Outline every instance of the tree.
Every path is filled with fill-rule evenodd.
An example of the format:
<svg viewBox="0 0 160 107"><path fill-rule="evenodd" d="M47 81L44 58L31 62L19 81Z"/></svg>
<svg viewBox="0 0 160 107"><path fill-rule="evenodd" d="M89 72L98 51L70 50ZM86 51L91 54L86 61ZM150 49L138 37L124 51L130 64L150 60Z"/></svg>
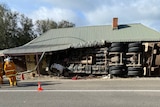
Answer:
<svg viewBox="0 0 160 107"><path fill-rule="evenodd" d="M36 30L38 33L40 35L51 29L63 28L74 27L75 27L75 24L72 23L64 20L60 21L58 24L54 21L49 19L45 20L37 20L35 26L36 24L36 29L38 30Z"/></svg>
<svg viewBox="0 0 160 107"><path fill-rule="evenodd" d="M1 37L0 41L1 45L0 44L0 49L12 48L15 47L20 46L30 41L36 37L35 33L33 28L34 26L32 22L32 20L27 17L16 12L13 12L10 10L4 5L1 5L0 3L0 39Z"/></svg>
<svg viewBox="0 0 160 107"><path fill-rule="evenodd" d="M4 5L0 5L0 37L1 37L0 41L1 45L0 49L8 48L9 46L9 45L11 38L9 37L10 35L8 34L11 34L11 26L10 26L13 21L10 20L15 18L10 17L13 16L13 15L8 8ZM14 25L13 23L12 25Z"/></svg>
<svg viewBox="0 0 160 107"><path fill-rule="evenodd" d="M35 25L37 26L37 31L39 35L40 35L47 31L51 29L56 29L57 27L57 23L55 21L48 19L46 20L37 20Z"/></svg>
<svg viewBox="0 0 160 107"><path fill-rule="evenodd" d="M0 44L0 49L4 49L16 47L23 45L27 43L33 39L37 37L37 35L40 35L47 31L51 29L64 28L73 27L76 25L72 23L67 21L63 20L57 24L55 21L47 19L48 20L37 20L34 26L32 19L29 18L23 15L18 13L19 12L13 12L9 9L8 9L6 5L2 4L0 4L0 40L1 46ZM34 29L35 28L37 29Z"/></svg>
<svg viewBox="0 0 160 107"><path fill-rule="evenodd" d="M63 28L76 27L74 26L76 25L71 22L65 21L67 20L63 20L58 23L58 28Z"/></svg>
<svg viewBox="0 0 160 107"><path fill-rule="evenodd" d="M5 20L5 25L6 23L5 27L6 25L5 33L4 38L5 36L5 41L4 42L6 46L4 47L6 48L10 48L18 46L16 44L15 37L19 36L18 35L18 30L17 32L18 26L17 21L18 13L14 12L8 12L6 15Z"/></svg>
<svg viewBox="0 0 160 107"><path fill-rule="evenodd" d="M21 15L20 18L19 23L20 21L20 26L18 30L18 36L16 36L18 41L19 41L17 45L21 46L22 45L26 44L27 43L33 39L36 38L36 35L34 31L34 26L31 18L30 20L29 18L24 16L25 15Z"/></svg>

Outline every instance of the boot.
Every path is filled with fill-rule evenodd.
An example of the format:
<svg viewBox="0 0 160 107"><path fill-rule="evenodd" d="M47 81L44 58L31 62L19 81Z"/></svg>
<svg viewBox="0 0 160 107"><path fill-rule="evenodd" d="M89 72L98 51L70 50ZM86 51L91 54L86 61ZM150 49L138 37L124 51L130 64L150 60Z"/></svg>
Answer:
<svg viewBox="0 0 160 107"><path fill-rule="evenodd" d="M13 86L13 82L12 77L7 78L9 79L10 86L12 87Z"/></svg>
<svg viewBox="0 0 160 107"><path fill-rule="evenodd" d="M13 82L14 86L17 86L16 76L13 77Z"/></svg>

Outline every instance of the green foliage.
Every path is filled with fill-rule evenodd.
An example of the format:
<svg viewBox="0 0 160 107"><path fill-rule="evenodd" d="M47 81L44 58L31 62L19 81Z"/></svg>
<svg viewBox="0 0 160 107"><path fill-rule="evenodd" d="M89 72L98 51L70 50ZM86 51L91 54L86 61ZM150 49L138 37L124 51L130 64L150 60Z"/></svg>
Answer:
<svg viewBox="0 0 160 107"><path fill-rule="evenodd" d="M34 28L33 30L34 24L33 26L32 20L27 17L23 16L25 15L20 15L20 14L16 12L12 12L11 10L7 9L5 5L1 5L0 3L0 39L1 37L0 41L1 45L0 44L0 49L4 49L11 48L23 45L28 42L35 38L37 36L34 33Z"/></svg>
<svg viewBox="0 0 160 107"><path fill-rule="evenodd" d="M19 34L18 38L20 42L19 46L20 45L23 45L28 42L35 38L36 38L36 34L34 32L34 28L33 30L34 26L31 18L30 20L29 18L24 16L25 15L21 15L20 19L19 23L20 22L21 27L19 29Z"/></svg>
<svg viewBox="0 0 160 107"><path fill-rule="evenodd" d="M51 29L64 28L75 27L75 24L72 23L65 20L63 20L58 23L55 22L55 21L48 19L46 20L38 20L36 21L36 25L37 29L36 29L39 35L40 35Z"/></svg>
<svg viewBox="0 0 160 107"><path fill-rule="evenodd" d="M51 29L56 29L57 27L57 23L55 21L47 19L48 20L37 20L36 23L37 29L36 29L39 35L43 34L45 32Z"/></svg>
<svg viewBox="0 0 160 107"><path fill-rule="evenodd" d="M4 6L6 5L0 5L0 39L1 37L0 42L1 44L0 49L6 48L5 47L6 43L5 45L6 37L3 35L5 35L5 31L7 28L6 24L7 24L4 18L5 18L6 14L7 11L8 13L8 9Z"/></svg>
<svg viewBox="0 0 160 107"><path fill-rule="evenodd" d="M71 22L65 21L67 20L62 20L62 21L58 23L58 28L63 28L76 27L74 26L76 25Z"/></svg>
<svg viewBox="0 0 160 107"><path fill-rule="evenodd" d="M17 12L13 12L7 8L7 6L3 4L0 4L0 39L1 37L0 41L1 45L0 46L0 50L5 49L12 48L24 45L25 44L37 37L37 36L42 34L47 31L51 29L64 28L69 27L73 27L76 25L72 23L64 20L60 21L62 22L56 23L55 21L47 19L48 20L37 20L34 25L31 19L27 17L22 14L20 14Z"/></svg>

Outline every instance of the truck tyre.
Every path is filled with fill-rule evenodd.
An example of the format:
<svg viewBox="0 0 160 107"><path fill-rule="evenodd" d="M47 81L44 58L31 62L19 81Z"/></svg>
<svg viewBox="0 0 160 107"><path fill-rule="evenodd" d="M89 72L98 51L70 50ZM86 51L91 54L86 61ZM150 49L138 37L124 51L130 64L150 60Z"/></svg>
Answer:
<svg viewBox="0 0 160 107"><path fill-rule="evenodd" d="M109 70L119 70L124 69L124 66L122 65L116 65L118 66L113 66L109 67Z"/></svg>
<svg viewBox="0 0 160 107"><path fill-rule="evenodd" d="M141 43L135 42L133 43L129 43L128 46L129 48L136 47L141 47L142 46Z"/></svg>
<svg viewBox="0 0 160 107"><path fill-rule="evenodd" d="M133 48L129 48L128 51L129 52L142 52L142 48L140 47L131 47Z"/></svg>
<svg viewBox="0 0 160 107"><path fill-rule="evenodd" d="M113 70L109 71L109 74L116 75L121 75L121 73L122 75L121 70Z"/></svg>
<svg viewBox="0 0 160 107"><path fill-rule="evenodd" d="M141 67L128 67L128 71L140 71L144 69Z"/></svg>
<svg viewBox="0 0 160 107"><path fill-rule="evenodd" d="M123 47L123 43L113 43L112 42L111 47Z"/></svg>
<svg viewBox="0 0 160 107"><path fill-rule="evenodd" d="M118 69L120 70L116 69L118 70L111 70L110 69L109 74L114 75L120 76L125 75L127 75L127 71L123 70Z"/></svg>
<svg viewBox="0 0 160 107"><path fill-rule="evenodd" d="M109 52L123 52L125 50L121 47L113 47L109 49Z"/></svg>
<svg viewBox="0 0 160 107"><path fill-rule="evenodd" d="M144 74L143 70L136 70L138 71L134 70L136 71L128 71L128 76L143 76L143 72Z"/></svg>

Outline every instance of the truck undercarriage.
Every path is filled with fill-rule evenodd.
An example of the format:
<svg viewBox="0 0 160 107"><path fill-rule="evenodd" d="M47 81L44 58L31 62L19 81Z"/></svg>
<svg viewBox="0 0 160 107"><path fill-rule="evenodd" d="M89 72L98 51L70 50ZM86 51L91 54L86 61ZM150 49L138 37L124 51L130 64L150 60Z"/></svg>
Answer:
<svg viewBox="0 0 160 107"><path fill-rule="evenodd" d="M67 50L53 52L49 62L49 68L52 73L56 72L58 71L52 69L51 66L54 63L62 65L64 68L63 72L59 73L55 74L58 75L69 76L69 74L82 74L91 75L89 74L96 75L109 75L107 74L118 76L123 76L127 77L134 76L140 76L138 77L145 76L160 76L159 68L160 62L160 55L159 51L160 43L158 42L116 42L112 43L106 43L105 45L99 46L88 47L80 48L71 48Z"/></svg>

